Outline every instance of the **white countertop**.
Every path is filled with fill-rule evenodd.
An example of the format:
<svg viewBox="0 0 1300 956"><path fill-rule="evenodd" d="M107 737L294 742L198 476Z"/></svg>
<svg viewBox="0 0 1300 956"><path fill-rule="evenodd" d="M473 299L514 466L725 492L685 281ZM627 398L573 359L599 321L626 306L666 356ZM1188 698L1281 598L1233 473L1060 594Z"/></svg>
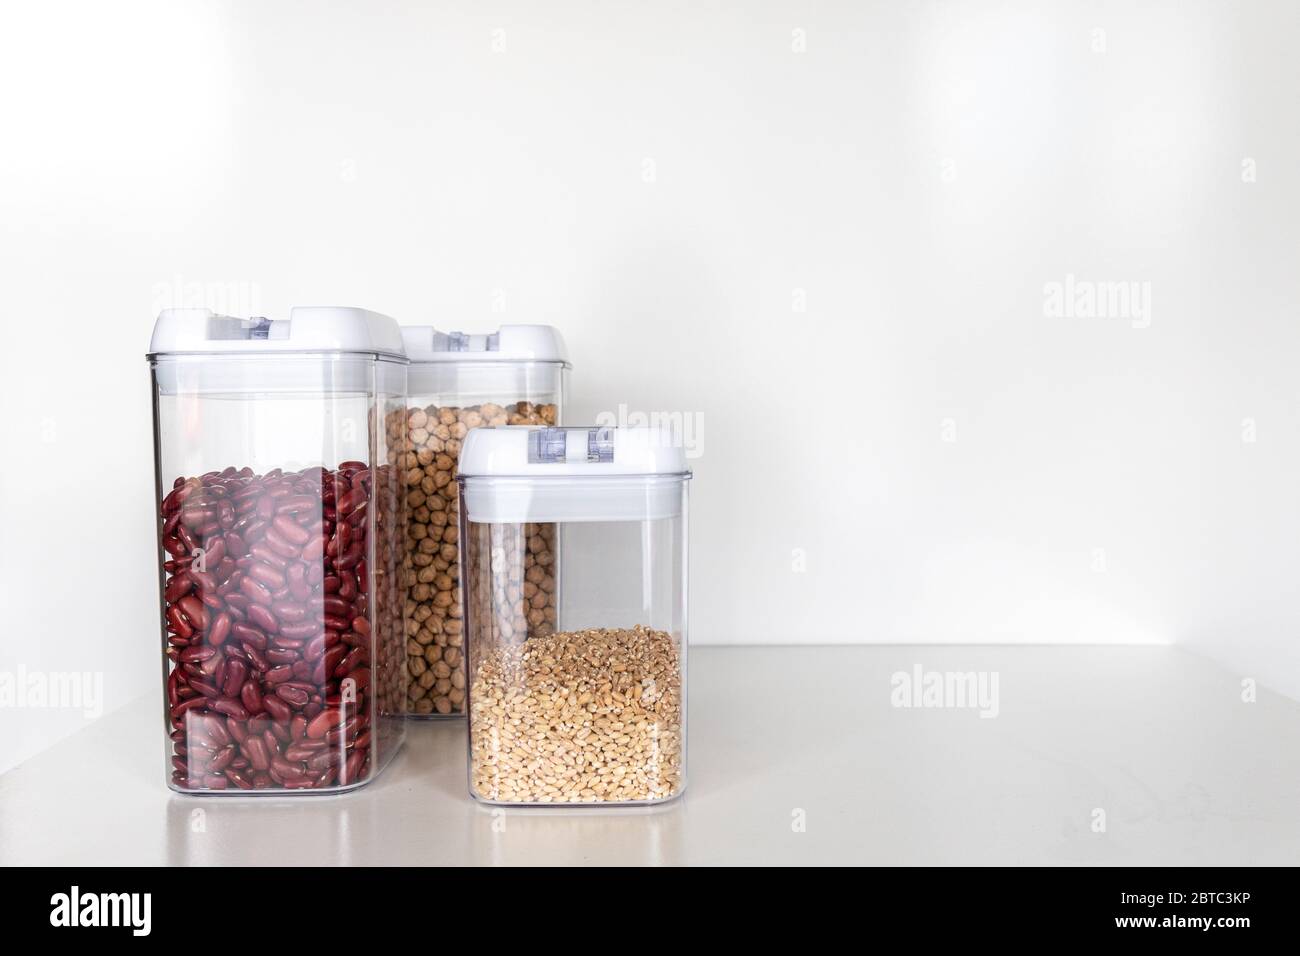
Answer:
<svg viewBox="0 0 1300 956"><path fill-rule="evenodd" d="M654 810L549 809L497 811L477 806L466 796L464 722L421 722L411 725L405 749L377 782L351 795L291 798L184 797L165 788L159 703L152 696L116 712L0 777L0 861L6 864L339 865L370 864L1233 864L1300 863L1300 704L1262 689L1256 703L1242 703L1240 676L1169 647L872 647L693 648L690 661L689 774L685 797ZM890 674L920 665L929 670L998 672L1000 714L984 720L973 710L894 708L890 701ZM1105 833L1091 829L1097 808L1105 810Z"/></svg>

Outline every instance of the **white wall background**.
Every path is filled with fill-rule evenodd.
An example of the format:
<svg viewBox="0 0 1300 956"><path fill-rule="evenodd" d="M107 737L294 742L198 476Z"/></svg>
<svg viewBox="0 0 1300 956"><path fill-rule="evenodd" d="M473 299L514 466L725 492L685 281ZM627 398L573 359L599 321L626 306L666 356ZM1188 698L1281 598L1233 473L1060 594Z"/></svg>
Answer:
<svg viewBox="0 0 1300 956"><path fill-rule="evenodd" d="M618 408L685 413L703 429L693 501L693 639L702 642L1182 642L1289 693L1300 694L1298 396L1300 7L1291 2L1001 3L319 3L157 2L6 4L0 34L0 262L3 278L2 670L103 670L108 710L158 685L146 344L154 312L168 304L203 304L276 316L293 304L361 304L407 321L473 330L513 320L562 326L576 364L573 421ZM1067 279L1149 283L1150 319L1047 317L1045 285ZM0 769L81 725L80 712L1 710Z"/></svg>

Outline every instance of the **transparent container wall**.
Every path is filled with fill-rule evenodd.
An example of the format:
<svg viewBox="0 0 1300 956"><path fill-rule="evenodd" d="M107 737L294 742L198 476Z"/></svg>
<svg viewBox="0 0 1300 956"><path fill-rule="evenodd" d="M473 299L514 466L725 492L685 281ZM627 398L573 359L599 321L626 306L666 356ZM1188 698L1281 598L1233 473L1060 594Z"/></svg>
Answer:
<svg viewBox="0 0 1300 956"><path fill-rule="evenodd" d="M536 528L526 522L479 523L469 513L462 522L469 676L470 790L476 799L495 804L639 804L675 798L685 785L686 571L685 480L631 478L623 481L673 483L681 497L679 514L637 521L569 521L553 524L558 539L555 562L544 571L554 590L545 592L531 556ZM553 613L555 630L538 631L529 617L539 611ZM468 478L466 482L501 480Z"/></svg>
<svg viewBox="0 0 1300 956"><path fill-rule="evenodd" d="M457 478L461 442L471 428L496 425L561 424L566 370L561 363L528 363L447 362L412 365L410 399L406 417L409 445L402 467L407 503L406 555L402 578L407 614L406 664L409 675L407 707L410 715L419 717L464 716L466 682L460 575ZM530 528L528 569L541 589L551 592L554 583L544 570L554 551L554 527L546 523ZM555 622L535 613L528 618L528 626L545 631Z"/></svg>
<svg viewBox="0 0 1300 956"><path fill-rule="evenodd" d="M405 520L400 472L392 465L404 446L405 365L361 356L267 356L254 358L207 355L159 358L153 362L169 781L173 788L188 792L332 791L362 785L383 769L402 742L405 695L403 596L400 589L401 543Z"/></svg>

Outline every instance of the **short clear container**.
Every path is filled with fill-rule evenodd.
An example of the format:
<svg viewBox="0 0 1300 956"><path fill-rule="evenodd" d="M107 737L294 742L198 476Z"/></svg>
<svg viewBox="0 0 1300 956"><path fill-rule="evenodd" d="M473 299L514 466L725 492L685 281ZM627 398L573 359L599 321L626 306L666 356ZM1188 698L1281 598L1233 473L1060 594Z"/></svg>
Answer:
<svg viewBox="0 0 1300 956"><path fill-rule="evenodd" d="M405 515L400 473L407 370L399 328L390 318L356 309L299 307L285 320L221 316L204 309L166 310L158 317L149 353L153 383L167 773L171 788L188 793L336 792L364 784L380 772L400 746L405 728L404 598L399 585Z"/></svg>
<svg viewBox="0 0 1300 956"><path fill-rule="evenodd" d="M465 439L459 482L464 616L468 641L469 788L475 800L498 805L632 805L658 803L682 794L686 778L687 548L687 471L683 452L670 430L650 428L506 428L477 429ZM529 613L539 607L556 607L555 631L531 628ZM555 557L542 572L528 560L545 548ZM543 572L556 582L551 594L539 589ZM553 542L543 541L537 527L554 527Z"/></svg>
<svg viewBox="0 0 1300 956"><path fill-rule="evenodd" d="M430 326L402 328L403 338L410 361L409 401L405 416L409 445L401 466L407 504L406 553L402 576L407 618L406 663L409 674L407 712L412 717L463 717L466 687L457 508L457 473L462 444L469 431L482 426L561 424L568 363L564 342L556 329L542 325L505 325L488 334L442 333ZM526 559L542 593L553 594L554 580L546 571L553 556L553 526L544 523L531 530L542 545ZM533 633L547 633L555 628L554 606L540 604L528 614L526 625Z"/></svg>

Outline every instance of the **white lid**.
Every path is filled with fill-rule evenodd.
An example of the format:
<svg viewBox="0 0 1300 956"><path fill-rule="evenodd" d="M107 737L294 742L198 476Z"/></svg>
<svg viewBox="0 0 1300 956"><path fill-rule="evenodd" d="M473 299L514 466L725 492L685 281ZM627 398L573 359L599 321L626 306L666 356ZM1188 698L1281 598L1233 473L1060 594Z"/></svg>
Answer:
<svg viewBox="0 0 1300 956"><path fill-rule="evenodd" d="M559 331L552 326L536 324L509 324L489 333L438 332L433 326L405 326L401 330L406 352L412 362L553 362L568 364L567 350Z"/></svg>
<svg viewBox="0 0 1300 956"><path fill-rule="evenodd" d="M686 467L684 450L669 429L655 427L637 428L508 426L471 429L462 443L459 469L467 521L483 523L636 521L678 517L683 513L684 482L692 476Z"/></svg>
<svg viewBox="0 0 1300 956"><path fill-rule="evenodd" d="M149 351L150 356L173 354L248 354L312 352L362 353L405 358L401 331L395 320L382 314L351 307L298 306L291 308L288 319L242 318L216 314L205 308L164 309L156 319Z"/></svg>
<svg viewBox="0 0 1300 956"><path fill-rule="evenodd" d="M471 429L463 441L458 468L460 476L469 477L527 477L532 478L677 475L688 474L684 448L671 429L659 427L572 427L502 426Z"/></svg>

